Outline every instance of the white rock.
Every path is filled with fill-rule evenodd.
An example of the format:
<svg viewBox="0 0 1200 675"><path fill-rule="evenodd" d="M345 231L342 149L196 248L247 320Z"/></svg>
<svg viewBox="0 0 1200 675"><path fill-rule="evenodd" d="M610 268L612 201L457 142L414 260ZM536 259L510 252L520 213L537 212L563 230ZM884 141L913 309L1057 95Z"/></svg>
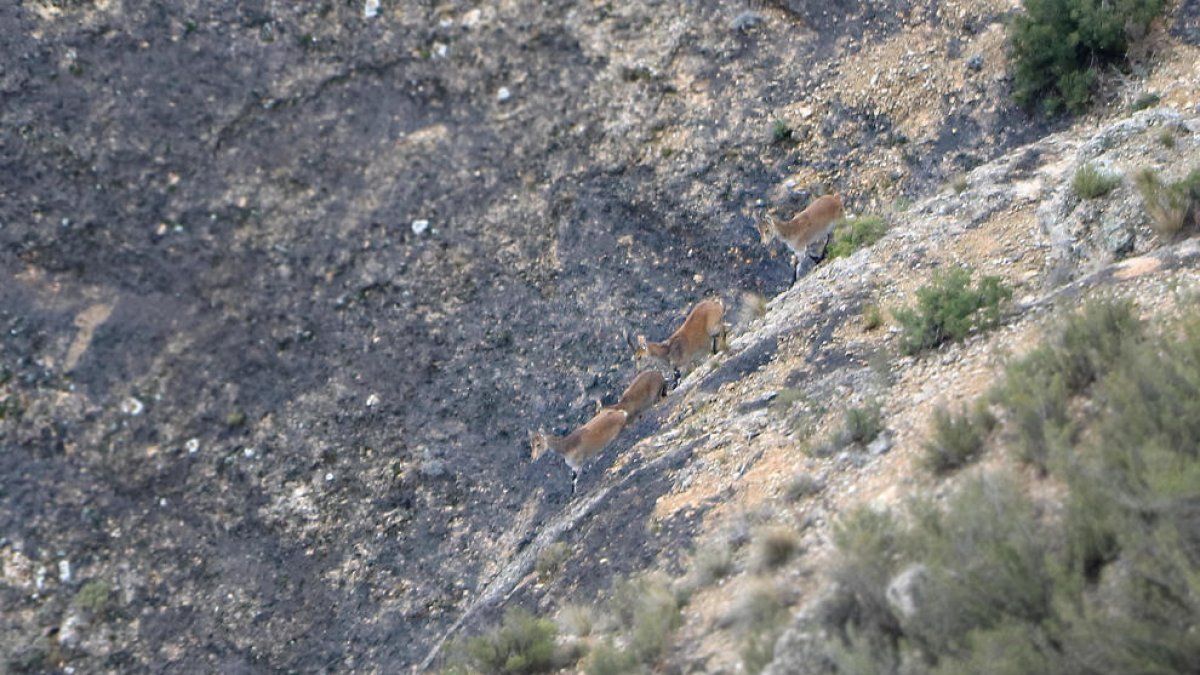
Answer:
<svg viewBox="0 0 1200 675"><path fill-rule="evenodd" d="M369 19L374 18L378 13L380 6L380 0L365 0L363 11L364 18Z"/></svg>
<svg viewBox="0 0 1200 675"><path fill-rule="evenodd" d="M428 229L430 225L429 221L425 219L418 219L413 221L412 220L411 228L414 234L420 235Z"/></svg>
<svg viewBox="0 0 1200 675"><path fill-rule="evenodd" d="M497 92L497 100L500 102L505 102L511 99L512 95L511 91L506 87L500 87Z"/></svg>

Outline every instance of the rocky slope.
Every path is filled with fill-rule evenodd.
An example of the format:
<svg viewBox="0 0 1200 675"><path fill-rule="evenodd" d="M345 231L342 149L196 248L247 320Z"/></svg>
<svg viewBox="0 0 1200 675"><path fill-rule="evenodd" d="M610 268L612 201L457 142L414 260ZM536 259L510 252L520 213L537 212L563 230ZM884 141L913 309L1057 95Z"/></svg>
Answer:
<svg viewBox="0 0 1200 675"><path fill-rule="evenodd" d="M855 328L862 303L903 303L931 267L961 261L1012 280L1030 304L1104 255L1138 255L1154 245L1127 186L1097 207L1055 197L1077 162L1097 155L1129 171L1146 158L1171 170L1194 160L1196 137L1195 104L1195 10L1173 13L1144 82L1111 85L1113 108L1151 88L1172 108L1142 114L1109 141L1089 145L1086 125L1005 155L1049 130L1008 103L1001 3L777 4L751 9L736 3L446 3L430 8L411 4L137 3L48 1L0 7L0 322L0 602L0 648L10 669L91 672L317 670L392 672L422 662L449 632L475 630L495 619L506 600L551 608L563 598L591 599L606 594L615 575L683 563L687 548L760 504L807 460L800 446L833 419L817 414L803 437L774 416L770 392L801 388L810 399L882 399L896 448L874 461L833 457L810 467L827 482L812 522L898 482L943 372L962 388L984 377L993 337L922 360L892 360L887 378L865 364L891 338ZM526 462L525 430L574 426L632 375L623 333L663 334L703 294L782 291L791 273L756 242L750 226L767 205L794 206L822 185L840 189L854 211L892 209L893 234L875 248L822 268L773 303L763 320L742 326L730 352L700 371L590 469L573 500L564 466ZM549 583L525 576L538 551L559 538L575 553ZM701 669L722 667L718 640L700 640L687 659ZM820 561L820 526L795 574L800 589ZM680 650L708 630L701 612L682 628ZM1032 308L1004 328L1016 344L1030 331ZM1151 141L1162 127L1178 134L1171 151ZM965 192L938 190L967 170ZM776 119L791 133L775 142Z"/></svg>

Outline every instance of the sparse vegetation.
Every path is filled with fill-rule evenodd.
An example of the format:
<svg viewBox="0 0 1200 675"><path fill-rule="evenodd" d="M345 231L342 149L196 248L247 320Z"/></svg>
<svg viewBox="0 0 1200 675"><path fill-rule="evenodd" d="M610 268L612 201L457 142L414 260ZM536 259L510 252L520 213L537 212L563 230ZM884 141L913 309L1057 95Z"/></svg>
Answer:
<svg viewBox="0 0 1200 675"><path fill-rule="evenodd" d="M945 407L938 407L934 412L931 437L924 445L924 465L935 473L945 473L956 469L975 459L982 450L984 443L997 421L988 409L984 400L980 398L970 410L964 405L956 413Z"/></svg>
<svg viewBox="0 0 1200 675"><path fill-rule="evenodd" d="M564 603L559 609L557 615L558 625L564 634L577 637L585 637L591 634L596 622L595 612L591 606L569 603Z"/></svg>
<svg viewBox="0 0 1200 675"><path fill-rule="evenodd" d="M883 324L883 316L882 311L878 305L873 304L864 306L862 318L864 331L872 331L879 327Z"/></svg>
<svg viewBox="0 0 1200 675"><path fill-rule="evenodd" d="M788 562L801 550L800 536L790 528L779 526L770 526L762 530L754 541L752 568L758 572L766 572L779 568Z"/></svg>
<svg viewBox="0 0 1200 675"><path fill-rule="evenodd" d="M454 658L452 667L461 670L491 674L516 674L550 672L554 665L556 626L552 621L536 617L527 610L518 607L507 611L500 626L482 635L469 638L459 654Z"/></svg>
<svg viewBox="0 0 1200 675"><path fill-rule="evenodd" d="M1170 129L1164 129L1159 132L1157 139L1161 145L1168 149L1173 149L1176 144L1176 139L1175 132Z"/></svg>
<svg viewBox="0 0 1200 675"><path fill-rule="evenodd" d="M858 511L839 523L834 534L839 556L831 571L837 589L815 615L832 638L818 654L838 672L896 672L900 663L923 664L933 673L1121 672L1184 673L1200 660L1200 577L1200 528L1195 527L1195 505L1200 497L1200 322L1197 314L1150 337L1128 302L1100 301L1071 316L1049 340L1005 374L1043 383L1055 381L1064 393L1088 398L1088 405L1072 405L1067 416L1080 431L1051 444L1045 466L1065 491L1050 518L1024 490L1025 481L997 472L971 479L940 505L932 500L911 504L904 519L887 512Z"/></svg>
<svg viewBox="0 0 1200 675"><path fill-rule="evenodd" d="M881 408L877 402L872 402L860 407L850 407L845 412L844 425L842 433L843 439L848 443L868 444L876 438L883 429Z"/></svg>
<svg viewBox="0 0 1200 675"><path fill-rule="evenodd" d="M740 654L745 671L749 673L760 673L773 659L774 645L788 618L787 607L780 589L772 581L760 580L751 584L745 592L737 598L730 612L731 618L743 636Z"/></svg>
<svg viewBox="0 0 1200 675"><path fill-rule="evenodd" d="M791 141L793 137L793 129L782 119L777 119L772 123L771 134L773 143L778 144Z"/></svg>
<svg viewBox="0 0 1200 675"><path fill-rule="evenodd" d="M1161 101L1161 96L1154 92L1149 92L1141 95L1131 104L1131 110L1135 112L1147 109L1156 105Z"/></svg>
<svg viewBox="0 0 1200 675"><path fill-rule="evenodd" d="M1001 305L1011 297L1013 291L997 276L983 276L975 287L970 286L972 273L965 268L957 267L935 274L930 284L917 290L917 308L904 308L893 311L893 315L902 328L900 347L907 355L938 346L944 342L962 339L973 330L981 330L995 326L999 322Z"/></svg>
<svg viewBox="0 0 1200 675"><path fill-rule="evenodd" d="M1145 168L1135 176L1135 184L1146 206L1147 211L1151 216L1155 232L1161 237L1168 238L1175 236L1183 229L1200 200L1200 169L1193 170L1186 178L1172 183L1164 183L1155 170Z"/></svg>
<svg viewBox="0 0 1200 675"><path fill-rule="evenodd" d="M1073 113L1081 113L1088 105L1101 68L1110 63L1118 63L1124 58L1131 40L1145 34L1151 22L1162 12L1164 0L1118 0L1109 4L1090 0L1024 0L1024 12L1010 22L1008 36L1015 70L1014 96L1019 105L1030 107L1039 102L1046 113L1055 114L1065 109Z"/></svg>
<svg viewBox="0 0 1200 675"><path fill-rule="evenodd" d="M956 194L960 194L966 191L969 187L969 179L964 175L960 175L953 180L952 188Z"/></svg>
<svg viewBox="0 0 1200 675"><path fill-rule="evenodd" d="M826 254L829 259L848 256L856 250L872 245L880 239L887 231L888 227L883 218L877 215L863 215L856 218L846 220L834 229L831 240L827 248Z"/></svg>
<svg viewBox="0 0 1200 675"><path fill-rule="evenodd" d="M669 636L680 623L680 603L664 575L651 573L636 578L616 581L609 605L611 612L625 630L628 641L627 651L644 663L657 659L665 650Z"/></svg>
<svg viewBox="0 0 1200 675"><path fill-rule="evenodd" d="M790 502L794 502L817 493L823 488L821 482L808 473L802 473L795 476L788 484L784 492L785 499Z"/></svg>
<svg viewBox="0 0 1200 675"><path fill-rule="evenodd" d="M1093 199L1105 195L1119 185L1121 180L1120 176L1100 169L1090 162L1080 167L1075 174L1072 181L1072 190L1083 199Z"/></svg>
<svg viewBox="0 0 1200 675"><path fill-rule="evenodd" d="M110 585L105 580L91 580L84 584L75 595L74 601L77 607L95 616L102 616L109 609L112 590Z"/></svg>
<svg viewBox="0 0 1200 675"><path fill-rule="evenodd" d="M635 655L614 646L611 640L606 640L593 648L584 663L584 672L588 675L628 675L645 671Z"/></svg>
<svg viewBox="0 0 1200 675"><path fill-rule="evenodd" d="M535 571L540 579L546 580L554 576L570 555L571 547L565 542L554 542L538 553L535 564Z"/></svg>
<svg viewBox="0 0 1200 675"><path fill-rule="evenodd" d="M730 574L734 568L733 552L731 546L713 543L699 549L693 557L693 575L697 584L701 586L707 586Z"/></svg>

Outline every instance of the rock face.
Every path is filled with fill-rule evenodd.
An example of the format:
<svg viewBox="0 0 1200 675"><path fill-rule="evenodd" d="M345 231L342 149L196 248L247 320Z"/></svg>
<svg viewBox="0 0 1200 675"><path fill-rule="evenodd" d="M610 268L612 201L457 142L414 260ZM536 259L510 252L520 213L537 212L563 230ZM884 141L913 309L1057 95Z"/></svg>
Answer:
<svg viewBox="0 0 1200 675"><path fill-rule="evenodd" d="M1006 103L999 12L980 6L942 17L941 3L844 4L784 3L747 16L742 6L551 2L445 3L431 9L408 3L130 2L51 0L0 5L0 554L0 650L8 670L239 672L322 669L396 672L419 663L453 627L468 628L493 620L505 600L547 604L566 591L593 598L617 575L675 558L700 528L707 507L675 512L642 529L688 469L707 487L712 464L688 462L726 432L750 436L769 427L761 409L695 435L669 426L717 394L797 348L796 336L813 334L812 380L833 396L872 379L861 355L818 349L876 291L885 265L920 265L926 258L912 242L952 219L959 233L1034 197L988 186L984 171L1030 171L1004 152L1047 131ZM667 335L693 301L709 294L778 293L791 277L785 258L760 248L750 225L769 204L788 205L826 185L850 195L856 212L930 191L953 173L981 165L963 196L920 203L921 223L892 234L892 257L857 254L789 293L723 360L638 424L580 481L585 497L571 501L567 469L553 462L528 463L527 429L568 428L585 421L596 398L620 391L633 374L622 334ZM546 588L520 584L536 548L562 536L581 560ZM650 436L661 454L608 470L616 457ZM793 128L786 140L771 137L776 118Z"/></svg>

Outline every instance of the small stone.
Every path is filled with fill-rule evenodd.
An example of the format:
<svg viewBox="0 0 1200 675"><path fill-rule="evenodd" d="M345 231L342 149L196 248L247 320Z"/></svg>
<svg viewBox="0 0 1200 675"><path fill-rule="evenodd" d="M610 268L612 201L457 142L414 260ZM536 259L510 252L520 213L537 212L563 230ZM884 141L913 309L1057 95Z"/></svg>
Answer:
<svg viewBox="0 0 1200 675"><path fill-rule="evenodd" d="M331 472L327 472L324 477L326 482L330 482L334 480L334 474Z"/></svg>
<svg viewBox="0 0 1200 675"><path fill-rule="evenodd" d="M375 394L370 394L366 400L366 405L369 407L373 407L379 404L380 400L379 396Z"/></svg>
<svg viewBox="0 0 1200 675"><path fill-rule="evenodd" d="M195 454L200 448L200 444L198 438L193 438L188 440L185 444L185 448L189 454Z"/></svg>
<svg viewBox="0 0 1200 675"><path fill-rule="evenodd" d="M125 399L120 405L120 409L122 413L132 416L139 416L144 410L144 404L137 398L130 396Z"/></svg>
<svg viewBox="0 0 1200 675"><path fill-rule="evenodd" d="M511 91L507 87L503 87L503 86L498 89L497 94L497 100L502 103L507 101L511 99L512 95Z"/></svg>
<svg viewBox="0 0 1200 675"><path fill-rule="evenodd" d="M71 565L69 559L64 559L58 562L59 574L59 578L60 582L65 584L71 582Z"/></svg>
<svg viewBox="0 0 1200 675"><path fill-rule="evenodd" d="M882 431L867 447L868 452L875 456L886 454L893 446L893 438L890 431Z"/></svg>
<svg viewBox="0 0 1200 675"><path fill-rule="evenodd" d="M370 19L377 16L380 6L380 0L365 0L363 11L363 15L365 19Z"/></svg>
<svg viewBox="0 0 1200 675"><path fill-rule="evenodd" d="M425 219L418 219L413 221L412 220L411 228L414 234L420 235L428 229L430 225L429 221Z"/></svg>
<svg viewBox="0 0 1200 675"><path fill-rule="evenodd" d="M255 457L255 449L251 447L247 447L243 449L244 457L248 459Z"/></svg>

